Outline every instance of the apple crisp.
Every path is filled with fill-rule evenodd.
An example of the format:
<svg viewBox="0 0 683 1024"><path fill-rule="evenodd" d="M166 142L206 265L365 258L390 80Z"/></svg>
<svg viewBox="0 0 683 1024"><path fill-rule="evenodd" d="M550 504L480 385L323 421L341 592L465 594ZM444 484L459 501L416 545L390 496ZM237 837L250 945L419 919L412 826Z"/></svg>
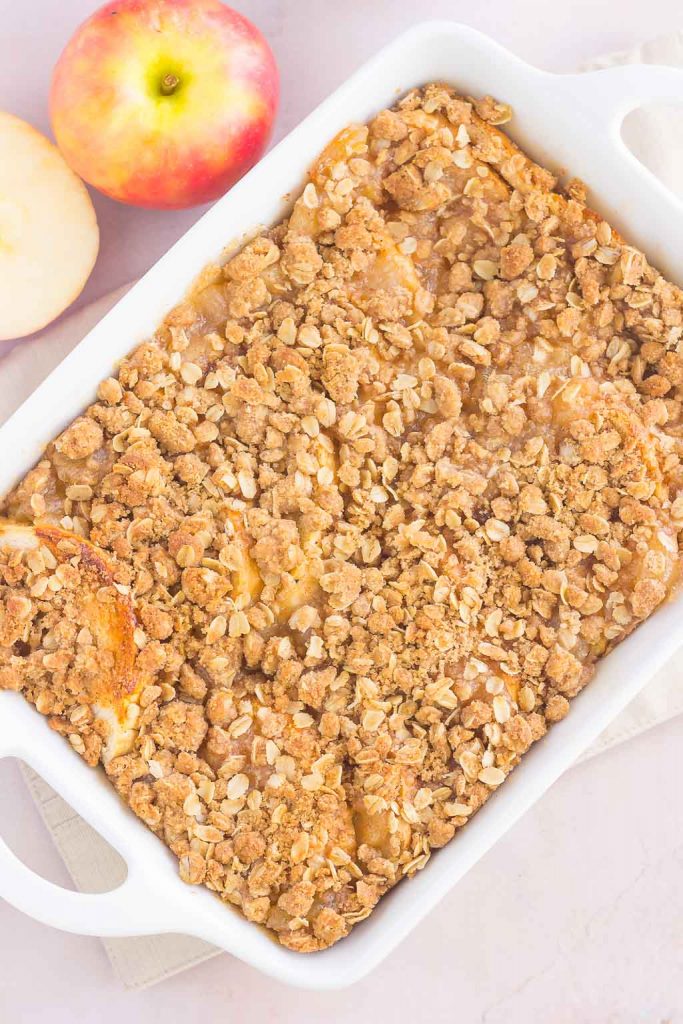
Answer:
<svg viewBox="0 0 683 1024"><path fill-rule="evenodd" d="M209 268L194 291L98 390L97 400L59 436L1 506L6 521L0 541L0 688L21 691L91 765L101 764L125 802L175 853L184 882L205 885L296 951L318 951L345 936L395 883L426 866L432 851L453 839L590 679L597 661L665 600L678 580L682 506L683 294L585 205L584 188L574 181L563 190L500 131L511 110L493 99L467 100L443 85L430 85L335 138L318 160L288 219L249 243L222 267Z"/></svg>

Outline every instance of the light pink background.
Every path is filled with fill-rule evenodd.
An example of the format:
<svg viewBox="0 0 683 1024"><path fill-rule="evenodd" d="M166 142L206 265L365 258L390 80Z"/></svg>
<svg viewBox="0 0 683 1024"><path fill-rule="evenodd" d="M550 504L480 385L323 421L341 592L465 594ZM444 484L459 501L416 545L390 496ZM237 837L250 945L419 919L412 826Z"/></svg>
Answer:
<svg viewBox="0 0 683 1024"><path fill-rule="evenodd" d="M682 726L680 718L569 772L460 885L384 966L357 987L338 995L314 995L288 990L224 955L144 993L122 991L97 940L64 935L40 926L0 903L0 1021L15 1024L59 1024L95 1020L101 1024L248 1020L250 1024L385 1021L472 1024L683 1024L683 806L679 781L683 776ZM563 0L320 0L241 0L238 7L261 27L272 44L281 67L283 99L275 137L281 137L372 52L411 23L431 17L450 17L479 27L535 64L557 71L571 70L600 52L628 47L666 30L682 27L680 0ZM47 91L51 68L73 29L96 5L89 0L0 0L0 106L47 130ZM100 259L80 301L87 302L142 273L198 217L200 210L172 213L138 211L95 196L102 237ZM66 874L26 792L15 763L0 762L0 832L31 865L55 881L68 884Z"/></svg>

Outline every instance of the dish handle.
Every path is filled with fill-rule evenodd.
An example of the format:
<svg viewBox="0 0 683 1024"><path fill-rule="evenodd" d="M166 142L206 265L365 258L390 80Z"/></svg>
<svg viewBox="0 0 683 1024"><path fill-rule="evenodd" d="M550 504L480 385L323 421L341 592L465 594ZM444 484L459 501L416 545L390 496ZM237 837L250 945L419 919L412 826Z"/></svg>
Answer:
<svg viewBox="0 0 683 1024"><path fill-rule="evenodd" d="M24 864L12 851L4 841L0 838L0 896L17 909L42 923L61 930L79 934L103 936L160 933L174 930L174 926L155 915L154 923L150 922L148 913L143 912L149 905L149 889L142 885L142 879L129 871L126 879L118 888L109 892L92 894L71 891L46 880Z"/></svg>
<svg viewBox="0 0 683 1024"><path fill-rule="evenodd" d="M652 104L683 104L683 69L669 66L648 64L628 64L575 74L559 76L569 87L573 96L581 100L592 115L606 129L620 136L621 124L628 113L639 107Z"/></svg>
<svg viewBox="0 0 683 1024"><path fill-rule="evenodd" d="M127 876L121 885L111 891L100 893L83 893L67 889L44 878L26 865L0 836L0 896L17 909L46 925L77 934L101 936L155 934L178 930L178 914L172 903L158 899L154 886L139 867L127 863ZM58 780L51 777L45 765L36 761L28 744L23 742L20 723L0 715L0 760L7 757L18 757L54 785L58 786Z"/></svg>

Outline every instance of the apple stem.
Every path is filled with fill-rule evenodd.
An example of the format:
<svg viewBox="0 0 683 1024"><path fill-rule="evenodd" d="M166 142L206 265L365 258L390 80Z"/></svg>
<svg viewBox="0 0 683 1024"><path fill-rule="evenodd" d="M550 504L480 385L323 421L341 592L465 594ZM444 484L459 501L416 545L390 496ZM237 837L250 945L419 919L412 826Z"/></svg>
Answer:
<svg viewBox="0 0 683 1024"><path fill-rule="evenodd" d="M179 77L172 73L168 73L162 79L160 85L160 90L163 95L171 95L177 88L180 83Z"/></svg>

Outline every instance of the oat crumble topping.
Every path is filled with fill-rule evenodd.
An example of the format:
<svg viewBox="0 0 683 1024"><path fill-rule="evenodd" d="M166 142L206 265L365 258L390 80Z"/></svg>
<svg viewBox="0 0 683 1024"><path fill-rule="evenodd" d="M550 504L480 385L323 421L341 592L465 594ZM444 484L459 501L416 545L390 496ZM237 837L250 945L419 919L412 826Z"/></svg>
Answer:
<svg viewBox="0 0 683 1024"><path fill-rule="evenodd" d="M588 208L578 182L562 191L496 127L510 119L510 109L490 98L470 102L442 85L428 85L365 125L347 128L323 152L288 219L250 243L224 266L209 268L195 290L98 390L97 401L62 433L0 508L18 528L0 550L0 688L20 690L92 766L101 762L121 796L176 855L183 881L207 886L296 951L318 950L345 936L396 882L425 866L432 851L450 841L589 681L596 662L662 602L679 580L678 535L682 525L683 294Z"/></svg>

